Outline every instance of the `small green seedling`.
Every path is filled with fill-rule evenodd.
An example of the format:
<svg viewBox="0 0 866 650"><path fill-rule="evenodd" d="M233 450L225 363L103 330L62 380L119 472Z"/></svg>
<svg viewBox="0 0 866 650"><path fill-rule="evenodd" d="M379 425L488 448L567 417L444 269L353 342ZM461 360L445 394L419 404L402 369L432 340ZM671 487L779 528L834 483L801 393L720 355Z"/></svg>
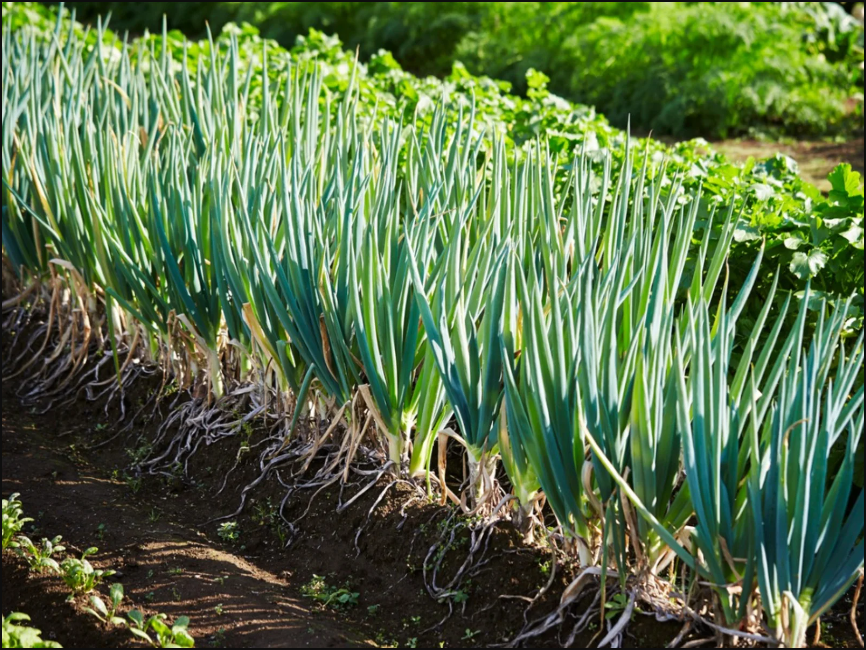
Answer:
<svg viewBox="0 0 866 650"><path fill-rule="evenodd" d="M353 592L346 588L339 588L328 585L323 576L313 575L312 579L306 585L302 586L301 591L304 596L315 600L321 603L325 606L337 609L344 609L358 604L359 592Z"/></svg>
<svg viewBox="0 0 866 650"><path fill-rule="evenodd" d="M29 621L30 617L24 613L14 612L2 619L2 648L58 648L63 647L59 644L49 640L43 640L41 637L41 631L37 629L16 624L16 622L23 621Z"/></svg>
<svg viewBox="0 0 866 650"><path fill-rule="evenodd" d="M620 592L613 595L611 599L604 603L605 613L605 619L611 619L615 617L620 613L625 610L628 602L628 598L625 593Z"/></svg>
<svg viewBox="0 0 866 650"><path fill-rule="evenodd" d="M86 557L95 554L98 550L95 546L84 551L81 558L67 558L60 565L62 576L64 581L74 594L89 593L105 578L114 574L114 570L103 570L95 569Z"/></svg>
<svg viewBox="0 0 866 650"><path fill-rule="evenodd" d="M23 512L22 505L19 499L19 493L12 493L8 499L2 499L2 550L11 547L15 548L16 543L13 538L24 528L22 527L27 523L34 521L30 518L23 518Z"/></svg>
<svg viewBox="0 0 866 650"><path fill-rule="evenodd" d="M240 536L240 530L236 521L229 521L220 524L218 531L218 535L223 541L233 543L237 542Z"/></svg>
<svg viewBox="0 0 866 650"><path fill-rule="evenodd" d="M188 633L189 618L185 616L178 617L173 625L169 626L165 621L166 614L157 614L146 619L139 610L132 610L127 613L131 633L155 648L187 648L194 647L194 638Z"/></svg>
<svg viewBox="0 0 866 650"><path fill-rule="evenodd" d="M60 544L62 536L57 536L52 540L42 538L40 547L33 543L30 538L22 535L17 538L16 543L16 550L19 555L25 558L31 571L41 573L47 569L57 573L61 572L60 566L56 560L52 558L52 554L63 552L66 548Z"/></svg>
<svg viewBox="0 0 866 650"><path fill-rule="evenodd" d="M466 628L464 636L463 635L462 640L470 640L479 634L480 634L481 630L472 631L470 628Z"/></svg>
<svg viewBox="0 0 866 650"><path fill-rule="evenodd" d="M123 586L117 582L109 587L109 605L98 596L91 596L90 601L93 607L84 609L93 615L104 623L119 626L126 625L126 620L116 615L124 596Z"/></svg>
<svg viewBox="0 0 866 650"><path fill-rule="evenodd" d="M458 604L465 603L469 598L469 594L463 589L459 589L451 595L453 602Z"/></svg>
<svg viewBox="0 0 866 650"><path fill-rule="evenodd" d="M142 486L142 481L141 477L136 477L126 474L124 476L124 480L127 485L133 493L133 494L137 494L140 490Z"/></svg>

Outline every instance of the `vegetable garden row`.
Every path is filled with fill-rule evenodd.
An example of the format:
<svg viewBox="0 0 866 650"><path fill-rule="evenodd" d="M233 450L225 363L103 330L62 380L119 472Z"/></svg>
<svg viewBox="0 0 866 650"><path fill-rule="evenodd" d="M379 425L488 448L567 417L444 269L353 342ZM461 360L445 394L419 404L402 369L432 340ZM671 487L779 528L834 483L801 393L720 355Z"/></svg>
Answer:
<svg viewBox="0 0 866 650"><path fill-rule="evenodd" d="M263 476L298 449L312 457L327 437L341 442L330 470L337 481L357 456L381 458L382 471L415 479L475 516L510 516L529 539L554 523L588 575L613 575L663 610L699 610L707 603L724 638L804 646L806 629L863 574L864 491L856 469L863 423L863 192L858 175L843 165L833 172L829 198L801 181L786 157L736 167L692 142L669 149L654 141L632 141L591 112L547 93L543 76L534 72L527 98L509 97L494 81L457 74L444 82L407 76L385 53L362 67L334 41L314 33L291 52L260 41L252 29L229 26L219 38L190 44L176 34L124 39L101 27L93 32L24 3L3 3L2 144L4 281L17 287L3 310L41 299L50 316L19 356L32 358L26 391L63 398L82 388L119 394L147 362L159 363L169 383L196 396L149 466L154 470L184 463L201 443L238 430L233 405L243 396L284 435L260 453ZM466 469L462 485L446 473L448 445L462 449ZM326 432L304 424L317 412L334 422Z"/></svg>

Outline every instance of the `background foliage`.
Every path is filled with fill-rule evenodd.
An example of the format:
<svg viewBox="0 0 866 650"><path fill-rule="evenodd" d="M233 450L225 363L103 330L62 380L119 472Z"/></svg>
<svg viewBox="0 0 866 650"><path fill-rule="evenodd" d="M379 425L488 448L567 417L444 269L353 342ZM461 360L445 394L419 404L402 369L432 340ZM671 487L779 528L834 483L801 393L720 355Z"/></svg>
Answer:
<svg viewBox="0 0 866 650"><path fill-rule="evenodd" d="M295 403L292 423L281 417L289 441L312 385L335 422L360 393L397 466L420 450L419 477L437 436L446 435L466 448L468 510L500 499L493 479L498 452L524 509L540 484L560 524L574 537L582 565L611 566L660 574L676 556L715 590L716 622L740 630L758 591L769 628L788 647L805 647L805 632L857 577L863 566L863 492L851 490L863 425L862 249L863 192L859 175L843 164L831 173L827 197L799 179L795 163L782 156L735 166L694 140L671 148L654 140L635 141L587 109L550 93L548 75L528 69L525 98L456 64L446 81L414 77L382 51L360 68L336 38L312 31L290 51L262 39L254 26L227 24L218 37L192 43L169 31L122 41L102 27L91 32L44 14L46 8L4 4L3 240L11 267L52 282L52 311L64 286L78 294L68 355L47 381L71 366L66 386L92 346L90 321L116 323L134 350L145 327L146 351L173 364L178 385L203 396L190 410L239 395L226 389L246 382ZM178 449L148 461L152 469L180 463L196 430L178 431L168 446ZM276 436L260 458L272 457L286 446ZM826 293L846 295L828 305ZM124 375L114 351L119 386ZM644 523L631 520L629 502Z"/></svg>
<svg viewBox="0 0 866 650"><path fill-rule="evenodd" d="M575 101L593 105L619 127L624 127L629 116L639 129L680 136L724 137L768 130L793 135L827 135L862 128L863 26L836 3L798 2L772 3L654 3L490 2L417 3L407 2L101 3L69 2L85 22L111 9L113 27L137 32L160 29L162 14L168 14L169 26L192 37L203 36L205 20L218 32L226 22L247 22L258 27L263 35L289 47L311 28L337 35L366 61L380 49L389 50L404 69L419 75L448 76L455 60L462 61L470 72L508 81L519 95L528 92L527 71L540 68L550 77L550 90Z"/></svg>

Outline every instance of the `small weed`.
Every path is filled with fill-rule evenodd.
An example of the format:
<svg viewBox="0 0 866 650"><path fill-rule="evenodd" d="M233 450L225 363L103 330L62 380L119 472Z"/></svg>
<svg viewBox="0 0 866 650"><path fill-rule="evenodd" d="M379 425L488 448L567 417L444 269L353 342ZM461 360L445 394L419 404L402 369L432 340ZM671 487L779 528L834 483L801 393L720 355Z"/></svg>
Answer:
<svg viewBox="0 0 866 650"><path fill-rule="evenodd" d="M218 604L214 607L214 611L217 616L222 616L224 612L223 604L221 603L219 604Z"/></svg>
<svg viewBox="0 0 866 650"><path fill-rule="evenodd" d="M175 602L179 602L182 600L182 596L180 592L176 587L172 587L172 593L173 599Z"/></svg>
<svg viewBox="0 0 866 650"><path fill-rule="evenodd" d="M168 570L169 575L175 576L180 575L183 573L183 568L179 567L174 567Z"/></svg>
<svg viewBox="0 0 866 650"><path fill-rule="evenodd" d="M550 576L551 566L551 560L539 560L539 567L542 575L546 576Z"/></svg>
<svg viewBox="0 0 866 650"><path fill-rule="evenodd" d="M469 594L463 589L458 589L451 597L454 603L461 604L465 602L469 599Z"/></svg>
<svg viewBox="0 0 866 650"><path fill-rule="evenodd" d="M145 440L142 440L137 447L127 449L126 452L130 460L133 465L138 465L145 461L151 454L153 450L151 443Z"/></svg>
<svg viewBox="0 0 866 650"><path fill-rule="evenodd" d="M479 634L480 634L481 630L472 631L470 628L466 628L465 633L461 640L470 640Z"/></svg>
<svg viewBox="0 0 866 650"><path fill-rule="evenodd" d="M105 534L106 530L106 526L104 523L100 523L97 527L97 538L101 541L105 540L104 539Z"/></svg>
<svg viewBox="0 0 866 650"><path fill-rule="evenodd" d="M611 619L615 617L625 610L628 600L626 594L619 592L612 596L613 597L604 604L605 612L605 619Z"/></svg>
<svg viewBox="0 0 866 650"><path fill-rule="evenodd" d="M169 475L165 477L165 484L169 487L178 487L182 482L184 474L184 468L182 464L176 461L169 467Z"/></svg>
<svg viewBox="0 0 866 650"><path fill-rule="evenodd" d="M156 523L161 519L161 514L159 510L154 507L151 510L148 516L150 523Z"/></svg>
<svg viewBox="0 0 866 650"><path fill-rule="evenodd" d="M328 585L323 576L313 575L312 579L305 585L301 589L302 594L306 597L311 598L319 602L324 606L336 609L345 609L357 605L359 593L350 591L346 586L340 588Z"/></svg>
<svg viewBox="0 0 866 650"><path fill-rule="evenodd" d="M237 522L233 521L230 521L221 523L218 530L218 536L224 541L230 543L236 543L240 537L240 530Z"/></svg>
<svg viewBox="0 0 866 650"><path fill-rule="evenodd" d="M128 474L124 473L124 481L128 487L129 487L133 494L137 494L140 490L142 486L142 481L141 477L135 477Z"/></svg>
<svg viewBox="0 0 866 650"><path fill-rule="evenodd" d="M375 604L367 607L367 611L369 616L376 616L380 607L380 605L379 604Z"/></svg>
<svg viewBox="0 0 866 650"><path fill-rule="evenodd" d="M386 637L384 632L379 631L376 636L374 640L377 647L388 648L395 648L399 647L399 643L393 640Z"/></svg>
<svg viewBox="0 0 866 650"><path fill-rule="evenodd" d="M248 422L244 422L241 426L241 443L238 452L238 456L251 450L251 444L250 442L253 432L252 425Z"/></svg>
<svg viewBox="0 0 866 650"><path fill-rule="evenodd" d="M274 532L279 542L281 547L285 547L287 540L288 542L289 531L287 527L281 522L274 527Z"/></svg>
<svg viewBox="0 0 866 650"><path fill-rule="evenodd" d="M285 546L286 541L288 540L289 530L285 523L281 518L279 512L279 507L273 503L269 496L264 502L259 502L254 505L253 512L253 520L260 526L265 526L269 528L273 531L281 546Z"/></svg>

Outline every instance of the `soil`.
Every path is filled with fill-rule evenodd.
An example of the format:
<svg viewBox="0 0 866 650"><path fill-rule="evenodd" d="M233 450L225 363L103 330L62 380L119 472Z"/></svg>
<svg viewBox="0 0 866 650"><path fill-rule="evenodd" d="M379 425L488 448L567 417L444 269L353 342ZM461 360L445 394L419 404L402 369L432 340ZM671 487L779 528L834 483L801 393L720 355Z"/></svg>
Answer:
<svg viewBox="0 0 866 650"><path fill-rule="evenodd" d="M434 564L439 537L455 540L443 553L438 585L446 584L468 555L471 523L423 496L405 481L394 484L383 478L344 509L337 510L369 484L370 477L359 474L344 489L337 484L286 493L300 467L283 466L249 493L243 513L228 519L236 524L234 541L220 536L220 519L237 511L243 489L261 474L256 445L267 437L266 426L256 422L245 432L199 448L183 471L137 477L130 460L149 448L168 409L168 399L152 420L140 418L124 432L130 415L156 391L160 381L154 376L137 380L123 397L109 403L89 401L83 393L65 405L18 399L18 378L2 382L2 493L20 492L25 514L36 520L24 530L32 537L61 535L72 554L97 545L93 564L118 571L98 591L106 595L108 582L122 582L127 598L122 608L191 618L190 630L198 647L480 647L506 642L522 629L525 617L538 620L554 609L576 568L558 561L551 589L526 614L527 602L550 579L551 552L539 545L528 546L506 521L491 529L477 570L440 603L433 599L425 586L424 566ZM67 602L68 591L58 576L31 574L21 559L8 551L3 554L2 612L23 611L32 616L32 625L65 647L140 647L126 631L108 628L85 611L86 597ZM682 621L657 622L653 616L636 614L623 640L623 647L664 647L680 632ZM830 647L857 647L847 620L850 597L826 617L822 640ZM575 605L562 627L530 641L533 647L558 647L597 593L594 587ZM574 647L595 647L598 623L575 639ZM692 631L685 641L711 637L711 630ZM308 595L315 592L335 595L329 605ZM293 532L276 515L284 499L283 516L295 523ZM13 337L3 332L4 357ZM857 612L863 629L863 604Z"/></svg>

